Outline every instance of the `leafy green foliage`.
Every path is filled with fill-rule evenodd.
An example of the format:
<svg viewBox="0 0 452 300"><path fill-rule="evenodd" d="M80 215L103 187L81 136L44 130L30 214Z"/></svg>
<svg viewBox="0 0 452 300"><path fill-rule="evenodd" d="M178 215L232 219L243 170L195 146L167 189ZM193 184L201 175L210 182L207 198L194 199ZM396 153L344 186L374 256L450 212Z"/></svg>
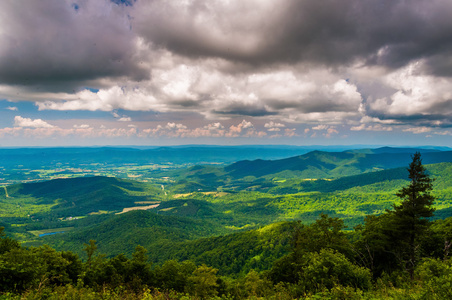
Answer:
<svg viewBox="0 0 452 300"><path fill-rule="evenodd" d="M216 272L217 274L218 270L211 267L205 265L201 265L193 271L192 275L189 278L189 284L188 291L196 297L203 299L210 299L218 294L218 289L217 291L218 286Z"/></svg>
<svg viewBox="0 0 452 300"><path fill-rule="evenodd" d="M0 254L10 251L13 249L15 249L20 248L20 244L15 240L9 237L8 238L4 232L4 227L0 227Z"/></svg>
<svg viewBox="0 0 452 300"><path fill-rule="evenodd" d="M434 259L426 258L416 269L417 274L424 283L424 286L422 292L424 299L452 299L452 267L450 259L446 261L441 261Z"/></svg>
<svg viewBox="0 0 452 300"><path fill-rule="evenodd" d="M0 291L22 291L29 289L37 288L44 284L57 285L73 283L80 271L81 265L77 257L66 252L58 252L47 246L27 249L23 248L14 248L0 255Z"/></svg>
<svg viewBox="0 0 452 300"><path fill-rule="evenodd" d="M342 254L330 249L323 249L318 252L314 252L308 253L304 259L300 272L301 274L299 284L304 291L319 291L325 289L332 289L335 285L349 286L363 290L368 290L371 286L371 274L369 270L355 265Z"/></svg>
<svg viewBox="0 0 452 300"><path fill-rule="evenodd" d="M221 233L221 229L207 221L203 221L187 218L160 215L147 211L132 211L128 213L112 216L99 224L94 224L84 227L79 230L74 230L59 236L57 235L43 237L42 240L59 249L68 249L82 255L83 252L82 245L90 240L96 240L96 244L100 252L107 253L109 257L123 253L130 255L134 250L136 245L140 244L151 250L151 254L156 256L163 255L162 250L166 245Z"/></svg>
<svg viewBox="0 0 452 300"><path fill-rule="evenodd" d="M175 260L168 260L163 265L151 268L145 247L137 246L130 258L120 254L111 258L99 255L94 240L85 246L91 253L90 259L82 263L76 255L70 252L58 252L48 247L32 248L14 248L0 255L0 299L34 299L38 298L57 299L75 298L92 299L105 298L114 299L210 299L218 296L222 298L253 299L257 297L283 299L292 299L302 297L309 299L379 299L412 297L430 299L446 299L450 297L451 266L449 260L426 258L416 267L416 282L407 281L404 288L393 288L390 281L387 286L382 281L391 280L384 275L372 283L370 270L353 262L347 247L353 248L352 244L339 229L343 226L340 220L323 216L312 225L303 225L298 223L286 224L294 238L292 252L276 262L270 272L259 273L252 269L235 279L218 276L218 269L205 264L197 265L191 261L179 262ZM441 231L446 228L444 222L451 223L449 219L431 227ZM270 234L274 228L264 228L260 234ZM266 274L274 281L269 281Z"/></svg>
<svg viewBox="0 0 452 300"><path fill-rule="evenodd" d="M164 247L154 255L150 254L152 258L157 264L169 259L190 260L198 264L205 264L219 269L222 275L232 275L247 274L252 268L259 271L269 269L275 259L287 253L292 227L291 223L281 223L267 226L257 230L252 230L223 236L207 238L177 243L169 243L161 246Z"/></svg>
<svg viewBox="0 0 452 300"><path fill-rule="evenodd" d="M434 208L432 208L434 197L429 193L433 188L432 180L426 172L425 168L422 164L420 153L417 152L413 157L413 159L408 168L410 183L407 187L403 187L397 194L399 198L403 199L402 204L394 206L394 211L392 214L392 219L393 229L396 233L396 237L401 248L405 249L401 254L400 259L404 260L412 279L414 274L414 269L419 258L419 248L420 244L419 240L427 229L429 225L429 218L433 216Z"/></svg>
<svg viewBox="0 0 452 300"><path fill-rule="evenodd" d="M398 268L408 272L411 278L414 279L414 270L420 258L423 251L428 248L426 240L430 235L426 235L430 223L429 218L433 216L434 207L432 208L434 198L430 193L433 187L432 180L426 172L426 170L421 161L420 154L416 153L413 157L408 169L410 181L409 185L401 189L397 194L403 201L398 205L394 205L394 211L387 210L386 213L377 217L373 216L368 216L365 221L365 227L362 233L361 240L357 244L360 249L361 257L374 272L374 274L380 274L384 271L389 272L393 271Z"/></svg>
<svg viewBox="0 0 452 300"><path fill-rule="evenodd" d="M306 226L299 224L295 231L294 242L294 253L301 255L305 252L318 252L322 249L326 248L336 250L343 253L349 252L350 244L345 234L342 230L344 229L344 221L338 218L331 218L324 214L321 214L319 219L316 220L316 222Z"/></svg>

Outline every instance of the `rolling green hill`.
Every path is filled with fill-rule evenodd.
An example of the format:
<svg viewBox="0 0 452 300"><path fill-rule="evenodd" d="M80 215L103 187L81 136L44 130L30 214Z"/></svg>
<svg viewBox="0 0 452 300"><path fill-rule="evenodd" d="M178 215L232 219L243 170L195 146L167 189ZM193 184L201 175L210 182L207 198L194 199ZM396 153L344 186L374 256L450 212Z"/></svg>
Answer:
<svg viewBox="0 0 452 300"><path fill-rule="evenodd" d="M198 264L206 264L222 269L222 274L245 274L252 269L259 270L269 269L274 260L287 253L293 227L290 222L276 223L257 229L223 235L225 231L208 221L181 217L163 216L147 211L136 211L121 215L117 215L99 224L93 225L83 229L62 234L43 237L41 241L58 250L70 250L84 257L84 243L88 243L89 239L95 239L99 253L106 254L110 257L123 253L131 256L137 244L147 248L150 261L159 264L171 259L180 261L191 260Z"/></svg>
<svg viewBox="0 0 452 300"><path fill-rule="evenodd" d="M82 177L80 178L58 179L42 182L12 185L7 187L8 197L4 194L0 196L0 201L6 207L10 206L22 207L19 209L15 209L17 212L15 216L25 216L31 213L40 216L40 213L51 214L55 217L59 217L82 216L90 213L103 212L116 212L120 211L125 207L131 207L136 206L135 202L152 201L159 200L162 193L161 189L148 184L129 180L107 177ZM13 208L5 209L2 214L5 218L6 211L13 212ZM36 208L31 211L27 210L31 207ZM42 210L37 209L41 206Z"/></svg>
<svg viewBox="0 0 452 300"><path fill-rule="evenodd" d="M276 161L242 161L224 168L211 166L196 166L187 169L163 173L168 177L163 186L147 183L109 177L85 177L6 186L4 194L0 193L0 211L2 222L19 237L35 245L48 242L60 249L67 247L80 252L83 244L92 239L97 240L102 251L109 255L132 252L136 244L151 247L161 254L165 246L223 234L238 233L283 221L300 220L304 223L313 223L322 212L343 219L349 229L362 222L365 216L371 214L380 214L399 201L395 194L399 189L407 184L408 175L405 166L386 170L389 165L397 165L405 159L410 160L410 153L382 149L376 154L355 152L330 153L315 151L305 155ZM436 198L437 218L446 218L452 215L452 162L444 162L425 166L435 180L433 193ZM439 152L431 151L423 154L426 161L449 159L451 152ZM41 238L33 236L31 232L40 230L45 233L65 232ZM125 208L144 209L149 211L133 211L117 215ZM305 178L302 174L318 174L319 178L311 177ZM80 217L84 219L68 220L68 217ZM348 177L344 174L362 172ZM388 154L383 151L396 152Z"/></svg>
<svg viewBox="0 0 452 300"><path fill-rule="evenodd" d="M191 218L159 215L153 212L147 211L132 211L127 213L118 215L114 215L99 223L82 227L67 233L47 236L42 238L41 242L49 244L58 249L68 249L77 253L82 254L83 244L88 242L92 239L97 241L100 252L113 256L122 253L131 254L138 244L150 249L159 249L161 246L208 236L217 235L226 232L215 224L207 220L198 220ZM157 250L153 251L157 254Z"/></svg>
<svg viewBox="0 0 452 300"><path fill-rule="evenodd" d="M330 152L314 151L303 155L280 160L267 161L265 160L243 161L235 163L224 168L227 174L235 178L242 178L246 176L250 176L259 177L271 175L276 175L281 172L292 171L293 177L310 178L335 178L345 176L355 175L376 170L396 168L405 166L409 163L414 150L405 149L407 152L394 151L392 147L385 150L376 151L376 153L346 152ZM452 162L452 151L436 151L423 154L423 164L429 164L445 162Z"/></svg>
<svg viewBox="0 0 452 300"><path fill-rule="evenodd" d="M405 167L411 159L411 155L418 149L404 148L386 148L359 150L361 151L332 152L313 151L303 155L277 160L247 160L237 162L225 167L205 166L196 166L183 170L176 170L162 174L175 178L176 184L167 187L175 193L204 192L220 190L234 191L247 190L276 191L280 185L274 183L278 181L292 179L335 179L383 170ZM424 152L423 157L424 164L433 164L447 162L452 162L452 151L422 150ZM318 185L329 186L328 190L334 190L330 184L316 183L310 188L308 183L304 183L305 189L310 190L323 189ZM398 170L396 175L390 171L386 174L387 180L391 180L398 176L403 177L402 170ZM341 184L357 178L352 178L336 183ZM366 180L372 180L373 175L369 175ZM291 193L301 189L291 189Z"/></svg>
<svg viewBox="0 0 452 300"><path fill-rule="evenodd" d="M252 269L259 271L270 269L274 261L288 253L294 224L290 222L283 222L268 225L258 229L226 235L181 242L163 244L161 249L157 249L151 245L150 257L153 262L159 264L171 259L181 261L190 260L198 264L206 264L212 266L221 270L221 275L245 275Z"/></svg>
<svg viewBox="0 0 452 300"><path fill-rule="evenodd" d="M88 223L91 217L75 222L75 228L70 232L46 237L37 242L48 243L60 249L70 249L80 253L83 243L87 243L90 238L99 241L99 249L110 256L120 253L132 253L135 245L140 244L151 250L154 262L180 257L191 259L195 257L204 257L208 261L210 255L222 256L218 248L208 255L201 255L197 249L201 249L194 240L199 238L237 232L238 237L250 230L281 221L300 220L304 223L313 223L321 213L326 213L332 217L342 218L349 230L363 221L365 215L380 214L401 200L394 195L399 189L407 184L407 172L405 168L398 168L327 180L313 180L291 179L278 181L267 192L255 191L225 192L195 192L177 195L177 197L160 202L159 206L147 211L135 211L119 215L110 215L99 221ZM431 176L435 178L433 195L437 198L435 205L437 209L436 218L444 218L452 216L452 163L442 163L426 166ZM211 237L209 243L222 244L224 241ZM254 264L247 260L246 265L250 266Z"/></svg>

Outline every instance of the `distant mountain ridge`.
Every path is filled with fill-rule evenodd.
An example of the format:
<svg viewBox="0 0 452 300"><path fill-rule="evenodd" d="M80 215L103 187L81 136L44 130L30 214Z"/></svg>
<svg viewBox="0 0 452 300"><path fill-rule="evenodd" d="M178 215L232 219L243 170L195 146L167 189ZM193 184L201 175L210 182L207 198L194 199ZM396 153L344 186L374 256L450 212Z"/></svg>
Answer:
<svg viewBox="0 0 452 300"><path fill-rule="evenodd" d="M450 151L450 149L446 149L440 150L442 148L416 148L404 147L400 148L396 147L392 147L384 146L386 147L374 148L366 148L350 150L345 150L344 152L364 153L369 154L373 154L394 153L412 153L417 152L424 153L433 152Z"/></svg>
<svg viewBox="0 0 452 300"><path fill-rule="evenodd" d="M395 148L386 147L382 148L361 151L329 152L317 151L313 151L303 155L277 160L257 160L251 161L247 160L234 163L224 168L227 174L236 178L248 176L260 177L273 174L277 174L286 171L291 171L295 176L299 176L307 178L333 178L345 176L355 175L376 170L389 169L407 166L411 159L411 155L418 151L422 153L422 159L424 164L431 164L445 162L452 162L452 151L440 151L432 149L406 148Z"/></svg>
<svg viewBox="0 0 452 300"><path fill-rule="evenodd" d="M417 150L421 152L447 150L443 147L415 148L392 148L388 147L372 149L357 145L355 151L353 146L302 146L266 145L220 146L188 145L186 146L148 147L65 147L43 148L0 148L0 167L8 168L19 165L25 165L30 168L35 168L43 166L56 165L60 163L77 167L84 164L96 163L111 164L124 164L128 163L145 164L153 163L154 164L167 163L180 164L231 163L243 160L267 159L281 159L305 154L317 149L326 152L333 152L350 151L364 153L368 152L373 154L405 151L406 149Z"/></svg>
<svg viewBox="0 0 452 300"><path fill-rule="evenodd" d="M171 147L159 147L140 149L135 148L115 147L45 148L20 148L14 149L4 148L0 148L0 167L13 167L19 165L25 165L31 168L61 164L77 167L84 164L100 163L105 164L126 164L130 163L139 164L160 164L164 163L179 164L222 163L231 163L239 160L260 158L267 159L274 159L297 155L306 153L312 150L312 148L283 146L205 146Z"/></svg>

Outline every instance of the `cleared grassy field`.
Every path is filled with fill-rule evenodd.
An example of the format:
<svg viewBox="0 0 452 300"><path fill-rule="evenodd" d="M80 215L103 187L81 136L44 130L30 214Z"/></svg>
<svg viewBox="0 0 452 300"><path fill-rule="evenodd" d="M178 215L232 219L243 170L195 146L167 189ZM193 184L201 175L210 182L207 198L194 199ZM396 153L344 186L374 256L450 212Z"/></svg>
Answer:
<svg viewBox="0 0 452 300"><path fill-rule="evenodd" d="M116 213L117 214L122 214L130 211L137 210L146 210L155 208L159 206L161 204L152 204L154 205L144 206L140 206L124 208L122 212Z"/></svg>

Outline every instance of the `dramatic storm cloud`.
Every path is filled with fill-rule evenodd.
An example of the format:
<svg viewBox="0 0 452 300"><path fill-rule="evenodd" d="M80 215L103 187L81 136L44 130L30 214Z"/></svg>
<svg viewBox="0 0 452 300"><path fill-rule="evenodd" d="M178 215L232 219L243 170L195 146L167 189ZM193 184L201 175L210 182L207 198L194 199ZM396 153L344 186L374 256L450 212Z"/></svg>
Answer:
<svg viewBox="0 0 452 300"><path fill-rule="evenodd" d="M149 70L141 69L136 57L137 53L135 48L136 36L130 29L130 23L127 15L122 8L103 1L80 1L79 4L67 1L28 1L19 3L15 1L3 1L0 5L0 78L1 83L27 86L37 84L41 84L50 89L60 89L60 86L67 87L72 85L76 87L82 82L87 82L94 79L127 76L138 80L148 77Z"/></svg>
<svg viewBox="0 0 452 300"><path fill-rule="evenodd" d="M452 124L452 2L448 0L280 0L226 0L134 1L82 0L60 1L45 0L41 1L0 1L0 95L3 135L20 136L24 124L45 125L39 128L60 136L74 135L114 137L122 135L144 141L159 137L186 138L230 138L245 137L293 140L303 144L302 139L324 138L359 143L375 133L385 133L391 141L401 136L417 136L444 138L450 135ZM33 109L24 103L33 103Z"/></svg>
<svg viewBox="0 0 452 300"><path fill-rule="evenodd" d="M342 66L357 63L383 65L390 68L399 67L410 61L428 57L427 65L431 71L438 74L451 72L443 63L437 64L438 59L449 57L452 45L451 39L452 21L452 2L445 0L428 1L424 0L404 1L394 0L367 1L357 0L341 0L319 1L315 0L249 1L162 1L140 2L140 13L137 17L136 24L138 33L151 43L161 46L180 54L195 57L212 56L247 64L294 63L302 62L320 64L328 66Z"/></svg>

